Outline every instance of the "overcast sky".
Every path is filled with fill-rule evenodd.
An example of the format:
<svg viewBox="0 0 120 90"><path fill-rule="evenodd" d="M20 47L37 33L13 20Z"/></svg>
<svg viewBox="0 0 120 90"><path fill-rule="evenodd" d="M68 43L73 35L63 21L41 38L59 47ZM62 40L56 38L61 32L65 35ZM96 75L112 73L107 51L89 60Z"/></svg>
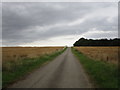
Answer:
<svg viewBox="0 0 120 90"><path fill-rule="evenodd" d="M56 2L58 3L52 2L45 2L29 3L26 2L22 3L23 2L15 3L16 2L10 3L4 3L6 2L2 3L2 31L3 39L2 37L3 45L13 45L34 46L63 46L65 45L72 46L75 41L82 37L87 38L91 38L95 39L102 38L114 38L118 37L118 3L116 2L97 3L93 2L77 2L73 3L67 2Z"/></svg>

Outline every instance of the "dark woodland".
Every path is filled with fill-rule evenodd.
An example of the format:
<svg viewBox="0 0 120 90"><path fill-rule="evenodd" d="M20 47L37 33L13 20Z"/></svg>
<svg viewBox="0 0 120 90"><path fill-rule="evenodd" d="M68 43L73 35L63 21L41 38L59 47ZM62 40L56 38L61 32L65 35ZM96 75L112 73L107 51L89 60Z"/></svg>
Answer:
<svg viewBox="0 0 120 90"><path fill-rule="evenodd" d="M81 38L72 45L77 46L120 46L120 38L108 39L89 39Z"/></svg>

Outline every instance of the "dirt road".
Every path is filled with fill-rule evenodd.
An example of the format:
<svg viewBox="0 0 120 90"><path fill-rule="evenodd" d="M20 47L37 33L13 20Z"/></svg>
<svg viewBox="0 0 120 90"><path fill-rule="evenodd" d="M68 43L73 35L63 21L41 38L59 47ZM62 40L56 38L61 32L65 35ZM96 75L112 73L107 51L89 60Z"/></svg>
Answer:
<svg viewBox="0 0 120 90"><path fill-rule="evenodd" d="M45 65L39 69L38 69L23 80L20 81L16 83L9 87L14 88L91 88L92 86L87 77L87 76L81 66L81 65L74 55L72 54L71 49L72 48L68 48L64 53L59 56L54 60L48 64Z"/></svg>

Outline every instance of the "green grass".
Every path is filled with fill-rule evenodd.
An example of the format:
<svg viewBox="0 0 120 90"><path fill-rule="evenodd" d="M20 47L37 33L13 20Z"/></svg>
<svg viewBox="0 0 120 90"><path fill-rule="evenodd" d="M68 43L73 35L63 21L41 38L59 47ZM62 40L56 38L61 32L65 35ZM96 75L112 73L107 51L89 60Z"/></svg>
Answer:
<svg viewBox="0 0 120 90"><path fill-rule="evenodd" d="M55 52L49 55L47 55L47 54L41 57L35 58L28 58L21 60L20 60L16 62L11 62L13 61L5 63L8 64L8 68L7 69L3 67L2 76L3 74L2 79L2 87L4 88L8 86L10 84L20 79L29 74L29 73L43 65L45 63L52 60L56 57L62 53L67 49L65 47L63 50Z"/></svg>
<svg viewBox="0 0 120 90"><path fill-rule="evenodd" d="M0 68L0 90L2 87L2 70Z"/></svg>
<svg viewBox="0 0 120 90"><path fill-rule="evenodd" d="M89 58L75 49L73 48L72 47L72 51L77 57L80 61L83 66L88 74L97 86L99 88L118 88L118 69L117 65L106 63L102 61L93 60Z"/></svg>

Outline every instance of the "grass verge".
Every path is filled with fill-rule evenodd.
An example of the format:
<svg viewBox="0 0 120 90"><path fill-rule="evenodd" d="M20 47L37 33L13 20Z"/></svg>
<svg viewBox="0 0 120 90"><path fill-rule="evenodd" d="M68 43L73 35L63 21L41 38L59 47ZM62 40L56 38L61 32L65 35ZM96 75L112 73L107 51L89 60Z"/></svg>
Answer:
<svg viewBox="0 0 120 90"><path fill-rule="evenodd" d="M7 62L8 66L8 67L7 69L3 67L2 74L2 87L5 88L10 84L22 78L26 75L29 74L29 73L43 65L45 63L52 60L56 57L62 53L67 49L65 47L63 50L55 52L51 54L42 56L43 57L33 58L27 58L22 60L18 60L16 63L15 61Z"/></svg>
<svg viewBox="0 0 120 90"><path fill-rule="evenodd" d="M72 51L77 57L80 61L83 66L90 77L93 79L96 84L98 88L118 88L118 69L117 65L109 64L101 61L93 60L89 58L80 52L73 48L72 47Z"/></svg>

